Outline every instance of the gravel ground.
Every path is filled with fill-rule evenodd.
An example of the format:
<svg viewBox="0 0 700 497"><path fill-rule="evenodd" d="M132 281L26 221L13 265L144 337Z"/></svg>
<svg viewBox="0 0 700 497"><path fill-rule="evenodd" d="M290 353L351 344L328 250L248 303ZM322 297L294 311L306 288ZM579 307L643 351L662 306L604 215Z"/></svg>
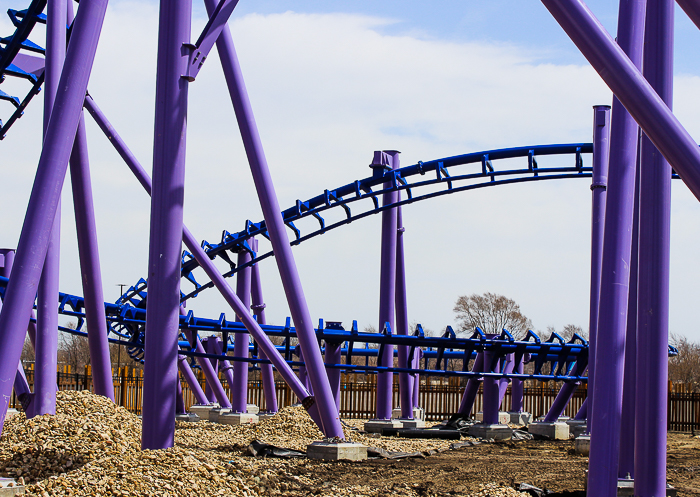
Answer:
<svg viewBox="0 0 700 497"><path fill-rule="evenodd" d="M196 494L218 496L358 496L385 497L394 496L421 497L436 496L523 497L529 495L513 490L514 483L524 482L558 491L561 496L579 496L588 459L573 454L571 442L513 442L487 443L455 450L445 450L453 442L436 440L403 440L370 437L348 430L347 435L354 441L388 450L409 452L433 450L443 451L431 457L396 460L379 459L362 462L323 462L304 459L256 459L246 454L246 447L254 440L303 451L310 442L321 439L321 434L301 407L285 408L276 416L257 425L234 426L209 423L178 423L174 448L158 451L140 451L141 422L137 417L101 397L85 392L59 392L56 416L40 416L28 421L21 414L7 420L0 441L0 475L18 478L27 483L27 495L50 496L120 496L187 496ZM694 483L700 440L686 435L673 435L681 441L669 447L669 479L681 489L680 495L696 495Z"/></svg>

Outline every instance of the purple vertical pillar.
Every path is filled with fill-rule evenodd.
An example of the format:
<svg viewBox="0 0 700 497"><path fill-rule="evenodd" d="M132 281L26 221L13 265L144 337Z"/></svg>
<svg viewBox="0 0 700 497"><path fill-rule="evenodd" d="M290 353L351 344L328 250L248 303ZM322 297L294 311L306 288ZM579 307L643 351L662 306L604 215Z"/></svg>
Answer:
<svg viewBox="0 0 700 497"><path fill-rule="evenodd" d="M499 380L492 377L484 377L483 382L483 422L484 425L499 424ZM483 360L483 372L490 372L495 354L488 351L484 351ZM493 371L499 371L502 359L496 362ZM493 339L499 335L487 335L487 337Z"/></svg>
<svg viewBox="0 0 700 497"><path fill-rule="evenodd" d="M341 370L336 368L328 368L327 371L329 382L337 409L340 410L340 394L341 374ZM330 342L326 341L325 346L325 360L326 364L341 364L341 348L342 342Z"/></svg>
<svg viewBox="0 0 700 497"><path fill-rule="evenodd" d="M148 288L144 377L142 449L159 449L174 446L175 413L174 396L177 380L177 351L180 297L180 276L185 168L185 148L188 82L182 75L186 74L190 36L191 0L162 0L160 5L155 124L149 253Z"/></svg>
<svg viewBox="0 0 700 497"><path fill-rule="evenodd" d="M614 97L613 106L610 143L610 171L605 219L598 332L605 340L598 340L596 345L595 374L606 381L594 381L593 396L593 409L591 413L591 445L587 495L599 497L615 497L617 493L617 472L619 451L625 338L627 318L629 283L629 268L631 252L638 126L618 100ZM643 49L644 16L646 4L645 0L621 1L618 23L618 43L637 67L641 66Z"/></svg>
<svg viewBox="0 0 700 497"><path fill-rule="evenodd" d="M4 423L13 382L25 337L27 318L30 314L36 294L42 266L44 261L76 130L79 122L81 110L107 4L107 0L92 0L82 5L74 23L70 42L53 109L43 147L18 246L12 277L8 285L4 310L0 317L0 349L2 356L0 363L0 430Z"/></svg>
<svg viewBox="0 0 700 497"><path fill-rule="evenodd" d="M217 41L217 48L240 130L269 235L299 342L303 350L323 433L327 437L337 437L345 439L325 371L313 324L290 245L289 240L260 138L228 26L225 26ZM216 0L205 0L207 10L210 16L217 4Z"/></svg>
<svg viewBox="0 0 700 497"><path fill-rule="evenodd" d="M419 408L420 380L420 376L417 372L413 377L413 389L412 404L413 408ZM419 347L415 352L413 361L412 365L412 369L420 369L420 361L423 356L423 351Z"/></svg>
<svg viewBox="0 0 700 497"><path fill-rule="evenodd" d="M37 294L37 331L35 355L34 398L28 417L45 414L55 414L56 404L56 384L58 333L58 315L57 308L59 288L61 204L59 191L59 200L53 222L50 239ZM46 56L44 105L44 131L47 129L55 99L66 50L66 0L52 0L47 3Z"/></svg>
<svg viewBox="0 0 700 497"><path fill-rule="evenodd" d="M524 385L522 379L513 378L511 385L511 406L510 411L518 413L523 411ZM516 365L514 365L514 371L521 375L524 370L524 357L521 357Z"/></svg>
<svg viewBox="0 0 700 497"><path fill-rule="evenodd" d="M610 106L594 106L593 159L592 163L593 175L591 187L592 193L591 275L589 306L589 347L588 370L588 398L591 404L594 385L595 363L595 354L597 337L603 245L607 191L607 182L609 167L610 143ZM590 432L590 421L587 425L587 431Z"/></svg>
<svg viewBox="0 0 700 497"><path fill-rule="evenodd" d="M180 373L187 383L190 389L193 393L198 404L205 405L210 404L206 396L189 365L185 355L178 355L178 368Z"/></svg>
<svg viewBox="0 0 700 497"><path fill-rule="evenodd" d="M638 268L639 206L639 184L640 179L638 162L635 185L634 210L632 238L632 247L630 261L630 276L626 333L623 381L623 392L621 416L620 445L620 452L618 466L618 478L634 477L634 451L635 417L637 337Z"/></svg>
<svg viewBox="0 0 700 497"><path fill-rule="evenodd" d="M259 264L254 264L251 269L251 307L260 325L266 324L265 311L265 305L263 299ZM260 364L265 402L265 412L274 413L278 411L278 407L276 393L273 368L272 364ZM258 248L258 244L257 240L253 238L251 247L257 254ZM260 359L267 359L267 356L262 348L258 348Z"/></svg>
<svg viewBox="0 0 700 497"><path fill-rule="evenodd" d="M379 330L383 330L388 322L393 333L394 328L394 313L396 282L397 243L397 212L395 208L382 210L381 254L380 271ZM377 374L376 407L376 419L391 419L392 413L393 383L393 372L382 372ZM393 169L397 169L399 165L399 151L384 151L375 153L373 167L380 167L387 163ZM394 346L386 343L382 356L378 358L378 366L393 367ZM382 202L383 206L395 204L398 200L398 191L393 190L383 194ZM384 183L384 188L391 188L392 182L388 181Z"/></svg>
<svg viewBox="0 0 700 497"><path fill-rule="evenodd" d="M83 290L93 384L95 393L106 397L114 401L114 390L111 369L111 360L108 339L108 331L106 321L94 209L88 158L87 139L85 131L84 117L82 115L76 135L70 162L70 167L73 198Z"/></svg>
<svg viewBox="0 0 700 497"><path fill-rule="evenodd" d="M233 366L234 370L234 384L231 391L232 407L233 412L243 413L247 412L248 362L235 361ZM243 250L238 253L237 263L239 269L237 273L236 294L249 312L250 306L251 284L251 270L250 266L241 269L243 265L248 264L251 260L251 254L247 251ZM249 358L249 334L245 332L241 333L235 333L234 340L234 357ZM240 316L236 320L241 321Z"/></svg>
<svg viewBox="0 0 700 497"><path fill-rule="evenodd" d="M396 260L395 297L396 331L396 335L408 335L408 319L406 289L405 266L403 235L405 231L402 220L402 212L401 207L396 207L397 225ZM401 419L413 419L413 377L407 373L399 373L399 383L401 414ZM405 367L408 359L408 346L404 345L398 345L398 362L400 367ZM397 200L400 200L400 194L397 194Z"/></svg>
<svg viewBox="0 0 700 497"><path fill-rule="evenodd" d="M471 412L481 381L479 378L471 377L468 381L464 392L462 398L458 412L463 415L468 416ZM484 371L484 352L478 352L471 370L473 372L480 372Z"/></svg>
<svg viewBox="0 0 700 497"><path fill-rule="evenodd" d="M178 377L177 386L176 398L175 400L176 406L175 410L176 414L185 414L186 412L185 406L182 386L179 378Z"/></svg>
<svg viewBox="0 0 700 497"><path fill-rule="evenodd" d="M202 347L207 354L216 354L215 342L209 339L212 337L206 337L203 341ZM218 378L219 366L219 360L203 357L200 361L207 361L210 365L217 382L220 383ZM205 375L205 394L210 401L216 401L216 395L211 383ZM229 384L232 389L234 384Z"/></svg>
<svg viewBox="0 0 700 497"><path fill-rule="evenodd" d="M640 184L639 267L637 375L635 454L635 495L642 497L666 495L666 444L668 359L667 354L669 315L670 218L671 186L670 166L645 136L642 141L642 156ZM674 6L671 0L648 0L644 68L644 75L668 106L672 108L673 72L673 30Z"/></svg>
<svg viewBox="0 0 700 497"><path fill-rule="evenodd" d="M500 405L504 399L507 388L510 382L509 378L502 378L498 380L499 390L499 408L500 410ZM513 372L514 366L514 354L507 354L505 358L506 363L503 372L509 374Z"/></svg>

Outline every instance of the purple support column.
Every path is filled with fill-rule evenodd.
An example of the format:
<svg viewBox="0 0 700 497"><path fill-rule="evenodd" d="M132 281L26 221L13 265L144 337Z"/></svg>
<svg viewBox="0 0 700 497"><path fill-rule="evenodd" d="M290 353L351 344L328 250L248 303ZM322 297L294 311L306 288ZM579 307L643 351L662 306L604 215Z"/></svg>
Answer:
<svg viewBox="0 0 700 497"><path fill-rule="evenodd" d="M223 374L232 391L235 383L233 373L233 367L228 360L220 360L216 361L220 366L220 370ZM220 337L210 337L212 345L212 353L218 355L225 355L227 351L226 352L223 348L224 345Z"/></svg>
<svg viewBox="0 0 700 497"><path fill-rule="evenodd" d="M251 269L251 299L252 303L251 307L257 320L260 325L266 324L265 311L265 305L263 301L259 264L254 264ZM265 411L271 413L277 412L278 408L273 368L272 364L260 364L265 402ZM267 359L267 355L259 345L258 354L261 359ZM258 248L258 241L253 238L251 247L257 254Z"/></svg>
<svg viewBox="0 0 700 497"><path fill-rule="evenodd" d="M492 377L484 377L483 382L483 419L482 423L485 425L499 424L499 380ZM489 372L495 356L493 352L484 351L483 360L483 372ZM495 365L493 371L499 371L502 359L499 359ZM487 335L487 337L493 339L499 335Z"/></svg>
<svg viewBox="0 0 700 497"><path fill-rule="evenodd" d="M381 333L387 322L394 332L397 249L397 210L393 208L382 211L381 253L380 270L379 330ZM377 373L376 408L375 419L388 420L392 418L393 379L393 373L389 372ZM387 165L396 170L399 166L399 152L394 151L375 152L372 166L381 168ZM394 346L386 343L382 356L378 358L378 366L393 367ZM398 200L398 191L393 190L383 194L382 199L382 206L395 204ZM388 181L384 183L384 188L391 188L392 182Z"/></svg>
<svg viewBox="0 0 700 497"><path fill-rule="evenodd" d="M176 402L176 406L175 410L176 414L185 414L186 412L184 400L182 386L179 377L177 383Z"/></svg>
<svg viewBox="0 0 700 497"><path fill-rule="evenodd" d="M591 278L589 306L589 347L588 370L588 389L590 402L592 406L592 395L595 375L595 354L597 339L598 320L600 300L600 291L603 245L609 164L610 146L610 106L594 106L593 159L592 163L593 175L591 187L592 193ZM586 429L590 433L590 421Z"/></svg>
<svg viewBox="0 0 700 497"><path fill-rule="evenodd" d="M83 115L81 116L70 161L70 167L76 225L87 327L94 393L105 396L114 402L114 389L111 370L111 361L108 338L100 264L88 157L87 140Z"/></svg>
<svg viewBox="0 0 700 497"><path fill-rule="evenodd" d="M668 359L667 354L669 315L670 218L671 196L670 166L645 136L642 141L642 156L640 186L639 265L637 376L635 452L635 495L640 497L663 496L666 491L666 444ZM648 0L646 33L645 76L670 108L672 104L673 76L673 2L665 0Z"/></svg>
<svg viewBox="0 0 700 497"><path fill-rule="evenodd" d="M190 389L193 393L198 404L204 405L208 405L209 402L187 361L186 355L178 355L178 368L180 373L187 383Z"/></svg>
<svg viewBox="0 0 700 497"><path fill-rule="evenodd" d="M396 331L396 335L408 335L408 322L406 288L404 248L403 243L403 235L405 231L402 220L402 212L401 207L396 207L397 225L396 260L395 297ZM401 419L413 419L413 377L407 373L399 373L399 383L401 414ZM400 367L404 367L407 363L409 353L408 346L400 345L398 348L398 363ZM400 200L400 194L397 194L397 200Z"/></svg>
<svg viewBox="0 0 700 497"><path fill-rule="evenodd" d="M591 413L591 448L587 495L599 497L615 497L617 493L617 474L620 439L624 355L628 302L630 257L631 253L638 126L615 97L613 104L610 144L610 171L605 219L598 332L605 340L598 340L596 345L595 374L606 381L595 381L593 392L594 408ZM645 8L645 0L621 2L618 23L618 42L636 65L640 66L642 61Z"/></svg>
<svg viewBox="0 0 700 497"><path fill-rule="evenodd" d="M341 374L341 370L336 368L328 368L327 373L337 410L340 411L340 396ZM325 362L328 364L341 364L342 359L341 356L341 348L342 342L330 342L326 341L325 346Z"/></svg>
<svg viewBox="0 0 700 497"><path fill-rule="evenodd" d="M143 419L142 449L158 449L171 447L174 443L175 415L174 395L177 379L177 351L180 299L180 279L185 171L185 154L188 81L181 76L186 73L188 58L186 47L190 41L191 0L161 0L160 6L153 169L153 188L151 198L151 209L145 355L144 362Z"/></svg>
<svg viewBox="0 0 700 497"><path fill-rule="evenodd" d="M306 388L313 394L308 377L307 370L305 365L299 366L298 375L299 379ZM295 348L294 352L298 357L299 362L301 362L305 364L303 352L300 346L298 344Z"/></svg>
<svg viewBox="0 0 700 497"><path fill-rule="evenodd" d="M632 237L632 247L630 261L630 276L624 362L622 410L621 409L620 452L618 466L618 478L634 477L634 454L636 379L637 331L638 289L638 271L639 207L639 188L640 184L639 157L638 158L635 186L634 211Z"/></svg>
<svg viewBox="0 0 700 497"><path fill-rule="evenodd" d="M523 411L524 385L522 380L514 378L511 384L511 407L510 411L519 413ZM515 371L521 375L524 371L524 357L521 357L517 364L517 367L513 366Z"/></svg>
<svg viewBox="0 0 700 497"><path fill-rule="evenodd" d="M238 314L244 318L243 324L273 364L276 369L299 399L306 399L311 396L308 390L302 383L252 316L246 313L246 309L226 280L219 272L213 262L204 251L195 237L187 228L182 226L182 235L184 243L232 309ZM151 179L89 95L85 99L85 106L148 194L151 194ZM307 402L309 414L323 432L323 426L320 419L317 405L313 402ZM224 399L229 408L228 399Z"/></svg>
<svg viewBox="0 0 700 497"><path fill-rule="evenodd" d="M508 378L502 378L498 380L499 390L499 409L502 402L505 396L507 389L508 385L510 381ZM508 354L505 359L506 363L503 372L509 374L513 372L514 366L514 354Z"/></svg>
<svg viewBox="0 0 700 497"><path fill-rule="evenodd" d="M235 361L233 366L234 370L234 384L231 391L232 405L232 412L243 413L247 412L248 362ZM249 314L251 289L251 266L241 269L237 272L236 293ZM249 358L249 337L248 333L235 333L234 338L234 357ZM247 251L243 250L238 253L237 264L239 268L251 261L251 254ZM236 320L242 320L239 315Z"/></svg>
<svg viewBox="0 0 700 497"><path fill-rule="evenodd" d="M230 402L221 383L218 378L218 376L209 359L202 357L197 357L196 360L198 364L201 368L205 377L207 384L211 386L213 391L214 397L221 407L230 408L231 406ZM202 345L201 341L197 339L195 351L202 354L207 353ZM189 330L184 330L186 336L191 342L192 336L192 332Z"/></svg>
<svg viewBox="0 0 700 497"><path fill-rule="evenodd" d="M543 3L620 101L632 115L652 142L677 172L696 198L700 199L700 148L630 59L607 32L581 0L542 0Z"/></svg>
<svg viewBox="0 0 700 497"><path fill-rule="evenodd" d="M58 313L57 308L59 288L61 205L59 191L59 199L54 218L47 252L37 293L37 330L35 356L34 397L31 410L27 413L28 417L45 414L55 414L56 404L56 384L58 333ZM47 3L47 13L44 109L44 132L48 126L66 53L66 0L52 0Z"/></svg>
<svg viewBox="0 0 700 497"><path fill-rule="evenodd" d="M413 390L412 403L414 409L420 407L419 403L420 385L420 376L417 372L413 378ZM413 361L412 365L412 369L420 369L420 361L423 356L423 352L421 348L417 348L415 352Z"/></svg>
<svg viewBox="0 0 700 497"><path fill-rule="evenodd" d="M217 47L237 119L270 239L273 249L299 342L303 350L324 435L328 437L344 437L338 413L336 409L310 315L293 255L268 166L228 26L225 26L217 41ZM217 5L217 0L204 0L210 16Z"/></svg>
<svg viewBox="0 0 700 497"><path fill-rule="evenodd" d="M207 354L216 355L217 353L215 343L215 337L205 337L203 341L202 345ZM210 365L217 383L221 384L219 377L219 362L217 359L207 358L201 358L202 361L207 361ZM212 385L205 376L205 393L210 400L211 401L217 401L217 396L214 392ZM233 384L229 383L230 388L233 389Z"/></svg>
<svg viewBox="0 0 700 497"><path fill-rule="evenodd" d="M584 401L581 407L577 413L574 419L578 421L587 419L588 408L590 397L587 397Z"/></svg>
<svg viewBox="0 0 700 497"><path fill-rule="evenodd" d="M459 413L465 416L469 416L473 407L474 402L479 389L481 379L473 377L468 380L468 381L464 392L462 398L458 412ZM484 352L482 351L477 353L471 372L484 372Z"/></svg>
<svg viewBox="0 0 700 497"><path fill-rule="evenodd" d="M44 261L76 130L79 122L81 110L107 4L107 0L92 0L82 5L73 25L72 35L52 112L43 147L18 246L13 276L8 285L4 311L0 317L0 349L2 356L0 363L0 430L4 423L13 382L24 341L27 323L37 291L42 266Z"/></svg>
<svg viewBox="0 0 700 497"><path fill-rule="evenodd" d="M677 0L678 5L681 7L695 25L700 29L700 1L696 0Z"/></svg>
<svg viewBox="0 0 700 497"><path fill-rule="evenodd" d="M558 419L564 412L568 403L578 387L580 383L578 382L568 382L563 384L555 399L545 417L543 422L550 423L556 422Z"/></svg>

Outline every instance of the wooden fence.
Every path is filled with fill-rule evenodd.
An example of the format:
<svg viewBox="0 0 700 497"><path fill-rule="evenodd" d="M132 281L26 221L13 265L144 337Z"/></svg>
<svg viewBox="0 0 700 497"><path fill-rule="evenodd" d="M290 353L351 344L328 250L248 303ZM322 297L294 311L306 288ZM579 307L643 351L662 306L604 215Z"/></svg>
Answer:
<svg viewBox="0 0 700 497"><path fill-rule="evenodd" d="M435 421L446 419L458 410L464 388L457 379L428 379L421 382L418 404L425 409L426 419ZM371 375L342 374L340 412L342 417L366 419L373 417L376 404L376 377ZM668 430L673 431L691 431L700 430L700 393L689 392L682 386L669 384L668 407ZM142 403L143 371L126 368L122 368L113 375L116 403L137 414L141 414ZM560 388L552 382L544 383L526 382L524 393L524 410L533 414L535 418L547 414ZM56 374L59 390L92 390L92 382L89 367L82 373L71 372L69 367L65 367ZM278 407L284 407L300 402L284 382L275 382ZM265 403L261 381L250 381L248 387L248 403L257 405L264 411ZM585 384L575 392L564 414L573 417L584 402L587 392ZM186 383L182 380L183 396L187 408L196 402ZM481 411L483 404L482 393L480 389L471 414ZM394 382L393 405L397 406L399 402L398 380ZM507 410L511 402L511 392L509 387L506 392L502 408ZM197 378L204 390L206 383L201 371L196 371ZM33 385L33 369L28 369L26 373L29 384ZM20 408L19 403L13 394L10 406ZM229 387L226 381L221 382L230 397Z"/></svg>

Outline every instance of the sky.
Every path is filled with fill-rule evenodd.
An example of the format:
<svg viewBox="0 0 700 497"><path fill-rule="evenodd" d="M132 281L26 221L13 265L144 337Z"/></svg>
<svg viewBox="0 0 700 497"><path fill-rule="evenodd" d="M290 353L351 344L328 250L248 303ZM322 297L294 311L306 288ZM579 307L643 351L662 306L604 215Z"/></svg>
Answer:
<svg viewBox="0 0 700 497"><path fill-rule="evenodd" d="M400 149L402 165L464 153L514 146L591 141L593 105L611 103L611 93L539 1L505 0L454 2L303 0L242 0L229 21L281 208L369 175L373 150ZM491 291L516 300L537 331L572 324L588 329L591 196L587 179L492 188L442 197L404 207L409 320L436 332L456 323L453 306L459 296ZM219 242L222 231L242 230L247 219L257 222L263 219L218 60L213 52L189 90L185 222L198 239ZM90 93L147 170L151 170L158 6L154 1L111 0L89 86ZM349 324L355 318L361 328L378 325L380 216L375 215L296 246L293 250L312 317ZM88 115L87 128L105 299L115 301L121 284L131 285L146 275L150 201ZM3 209L0 219L0 246L10 248L17 244L40 152L42 104L40 95L0 144ZM700 341L694 313L700 272L695 256L700 239L700 205L680 181L673 181L670 330ZM700 33L679 9L676 14L675 87L674 104L678 118L694 137L700 137L700 72L695 55ZM82 295L69 178L63 190L61 291ZM282 324L289 312L273 260L261 264L268 323ZM199 316L234 315L212 289L187 304ZM610 32L615 33L617 6L614 0L590 0L589 6ZM193 7L192 40L197 38L207 19L198 1ZM20 0L0 0L1 10L22 7ZM8 18L0 19L0 35L12 32ZM0 88L9 93L22 84L8 80ZM37 30L30 39L42 45L43 32Z"/></svg>

